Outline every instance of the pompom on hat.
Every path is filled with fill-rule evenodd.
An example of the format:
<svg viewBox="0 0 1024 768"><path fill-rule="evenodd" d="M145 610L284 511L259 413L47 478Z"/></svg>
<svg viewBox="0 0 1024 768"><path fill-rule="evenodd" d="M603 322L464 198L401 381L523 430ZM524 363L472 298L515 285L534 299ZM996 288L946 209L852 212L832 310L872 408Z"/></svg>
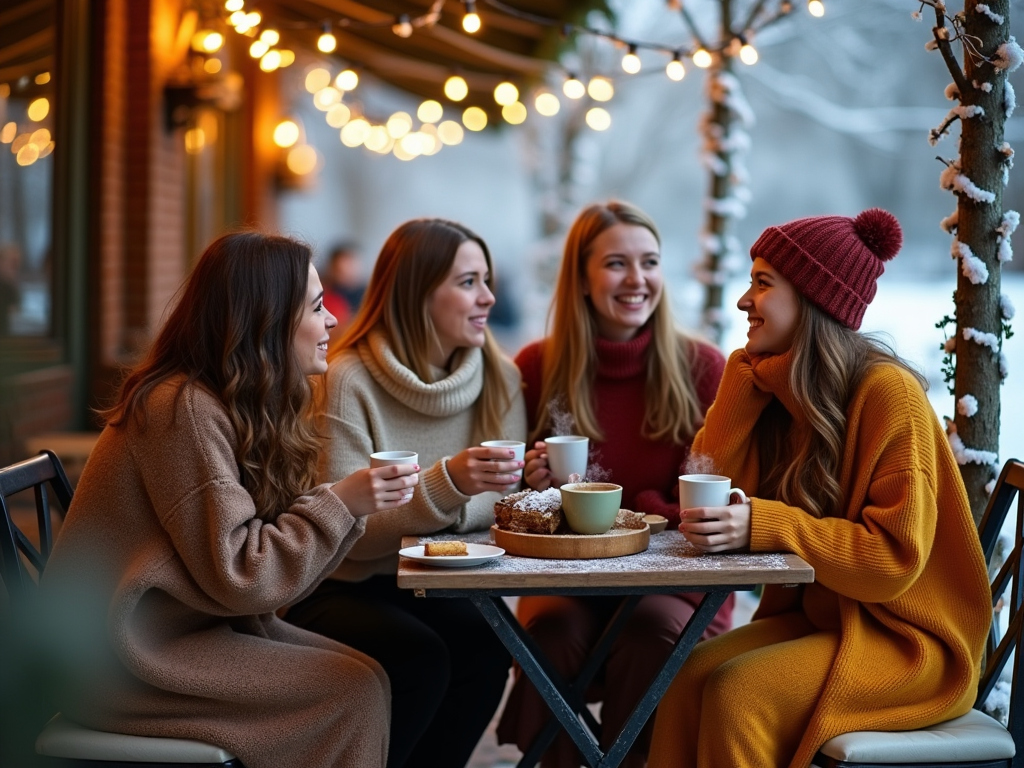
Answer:
<svg viewBox="0 0 1024 768"><path fill-rule="evenodd" d="M838 321L854 330L859 330L866 308L876 294L876 282L884 270L884 263L896 256L902 244L902 230L896 218L884 209L872 208L853 218L841 216L821 216L805 218L766 229L750 249L752 259L761 257L794 285L801 294Z"/></svg>

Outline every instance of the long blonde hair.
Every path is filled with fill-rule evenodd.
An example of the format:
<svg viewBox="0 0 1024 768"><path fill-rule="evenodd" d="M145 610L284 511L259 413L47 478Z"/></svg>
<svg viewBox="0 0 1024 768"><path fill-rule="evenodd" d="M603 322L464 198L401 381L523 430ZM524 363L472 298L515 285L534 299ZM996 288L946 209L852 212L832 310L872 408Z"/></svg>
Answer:
<svg viewBox="0 0 1024 768"><path fill-rule="evenodd" d="M811 428L799 436L791 434L792 418L776 398L763 413L755 431L762 460L759 496L777 499L806 511L815 517L834 516L841 514L842 494L839 476L847 429L846 414L850 399L868 371L878 364L893 364L907 371L927 390L927 381L883 341L849 329L799 294L801 309L792 347L793 356L788 385ZM765 457L775 457L774 461L766 464Z"/></svg>
<svg viewBox="0 0 1024 768"><path fill-rule="evenodd" d="M431 381L428 349L439 347L440 343L428 310L428 298L446 279L454 262L457 249L468 240L475 242L484 253L489 273L486 284L494 292L494 275L491 257L484 240L464 225L439 218L423 218L409 221L398 227L387 239L378 257L360 309L331 352L332 360L367 337L375 329L380 328L386 333L390 347L398 360L425 382ZM474 412L474 431L478 437L501 434L503 420L512 402L501 367L502 352L486 327L483 349L484 384Z"/></svg>
<svg viewBox="0 0 1024 768"><path fill-rule="evenodd" d="M568 234L551 311L553 324L544 345L542 384L532 441L548 433L552 425L549 407L556 402L574 418L576 432L597 441L604 439L594 412L591 387L597 366L595 339L599 335L591 301L584 293L583 281L592 244L601 233L618 224L643 227L650 231L660 246L660 236L652 220L639 209L625 202L613 201L585 208L575 220ZM702 408L693 378L692 364L696 342L680 332L675 326L668 297L663 293L650 319L652 340L647 352L646 404L642 435L650 440L669 440L679 445L692 438L703 421Z"/></svg>
<svg viewBox="0 0 1024 768"><path fill-rule="evenodd" d="M294 353L294 336L305 305L311 252L307 245L284 237L245 232L221 236L205 250L183 287L178 302L144 358L123 381L115 404L98 413L107 425L120 427L130 420L145 430L147 398L160 384L178 376L186 377L175 398L193 381L203 386L223 403L236 433L235 457L240 469L242 486L252 495L258 519L272 521L315 483L316 461L320 446L313 424L310 380L302 373Z"/></svg>

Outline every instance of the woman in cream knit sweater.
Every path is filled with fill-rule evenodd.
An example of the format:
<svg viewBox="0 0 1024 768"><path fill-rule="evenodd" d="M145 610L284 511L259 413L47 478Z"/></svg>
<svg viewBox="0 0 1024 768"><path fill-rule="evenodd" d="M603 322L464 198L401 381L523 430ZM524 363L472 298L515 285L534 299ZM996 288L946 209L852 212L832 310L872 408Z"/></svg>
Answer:
<svg viewBox="0 0 1024 768"><path fill-rule="evenodd" d="M893 215L874 208L855 217L818 216L767 229L752 247L751 286L738 303L749 319L748 344L729 358L716 400L693 444L750 496L750 502L682 511L681 531L700 549L711 552L743 548L797 553L814 567L816 582L793 590L767 586L753 623L698 645L663 699L656 717L650 763L653 768L747 766L751 768L806 768L823 742L849 731L918 729L966 713L975 698L982 650L992 614L986 566L955 459L916 374L888 350L856 332L887 260L898 252L903 236Z"/></svg>
<svg viewBox="0 0 1024 768"><path fill-rule="evenodd" d="M327 339L336 321L323 307L320 283L307 246L285 238L245 233L222 236L205 251L147 356L127 378L86 467L44 575L43 587L55 603L68 669L62 713L92 728L132 734L200 739L227 748L251 768L298 765L322 768L364 768L385 765L388 742L389 685L381 666L361 652L280 621L274 611L301 598L336 567L364 531L368 515L398 506L416 477L399 477L393 467L353 474L341 482L315 485L317 442L309 412L311 393L307 376L325 373Z"/></svg>
<svg viewBox="0 0 1024 768"><path fill-rule="evenodd" d="M344 476L366 466L372 451L415 450L422 467L415 493L406 505L373 517L344 562L314 593L288 612L288 620L363 651L382 664L392 684L392 730L389 766L463 767L502 697L510 657L475 608L466 600L421 600L394 584L402 535L486 530L493 523L493 503L516 484L523 461L514 460L509 449L470 447L491 439L525 440L526 420L518 370L499 351L486 326L493 300L491 259L483 240L462 225L435 218L404 223L388 238L377 260L361 310L333 352L327 383L322 476Z"/></svg>

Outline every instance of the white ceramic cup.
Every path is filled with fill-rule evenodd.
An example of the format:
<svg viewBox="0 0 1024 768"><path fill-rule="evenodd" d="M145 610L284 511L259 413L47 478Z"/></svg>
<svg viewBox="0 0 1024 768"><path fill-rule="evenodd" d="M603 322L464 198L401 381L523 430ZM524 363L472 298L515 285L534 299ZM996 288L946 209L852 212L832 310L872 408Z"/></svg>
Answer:
<svg viewBox="0 0 1024 768"><path fill-rule="evenodd" d="M409 451L382 451L370 454L370 467L374 468L386 466L405 464L418 464L418 453Z"/></svg>
<svg viewBox="0 0 1024 768"><path fill-rule="evenodd" d="M506 440L491 440L480 443L482 447L511 449L514 453L513 460L522 461L525 455L525 443L520 441ZM508 474L515 474L517 478L522 479L522 469Z"/></svg>
<svg viewBox="0 0 1024 768"><path fill-rule="evenodd" d="M746 503L750 500L740 488L731 487L731 479L722 475L700 474L688 474L679 476L679 500L680 510L704 507L721 507L729 505L733 494L741 496L741 503Z"/></svg>
<svg viewBox="0 0 1024 768"><path fill-rule="evenodd" d="M545 439L549 468L554 478L560 483L568 483L570 474L578 474L582 478L586 476L589 445L589 438L582 436L553 436Z"/></svg>

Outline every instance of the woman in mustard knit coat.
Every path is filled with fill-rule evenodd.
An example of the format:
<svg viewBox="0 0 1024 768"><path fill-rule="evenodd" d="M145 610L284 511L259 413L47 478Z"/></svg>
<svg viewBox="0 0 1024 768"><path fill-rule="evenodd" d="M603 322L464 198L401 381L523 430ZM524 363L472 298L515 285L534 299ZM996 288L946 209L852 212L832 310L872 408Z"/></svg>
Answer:
<svg viewBox="0 0 1024 768"><path fill-rule="evenodd" d="M682 511L680 529L696 547L708 552L741 549L795 552L815 568L816 582L800 588L767 587L751 624L697 646L659 706L651 749L651 768L730 766L807 768L822 743L849 730L914 730L967 713L975 698L982 650L991 617L986 568L960 476L945 435L924 394L921 379L887 348L856 332L886 262L898 252L903 236L894 216L874 208L854 218L822 215L767 229L752 247L751 287L737 303L750 322L747 345L730 356L716 400L694 442L693 452L704 454L751 497L750 503Z"/></svg>

